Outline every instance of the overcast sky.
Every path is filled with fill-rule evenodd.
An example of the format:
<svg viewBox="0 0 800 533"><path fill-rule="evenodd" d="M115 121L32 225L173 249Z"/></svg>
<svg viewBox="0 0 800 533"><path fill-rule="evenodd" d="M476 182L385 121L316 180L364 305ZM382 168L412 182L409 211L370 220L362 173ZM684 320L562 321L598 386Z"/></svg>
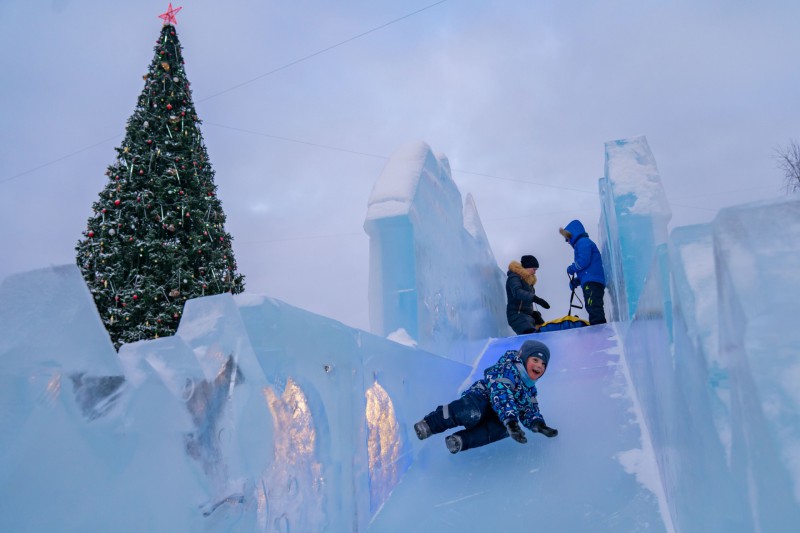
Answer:
<svg viewBox="0 0 800 533"><path fill-rule="evenodd" d="M472 193L500 269L526 252L537 256L541 265L537 293L554 304L547 320L566 315L569 299L565 269L572 254L556 230L577 217L596 238L599 215L597 180L603 173L605 141L646 135L674 212L671 227L711 221L721 207L784 194L783 177L775 162L775 150L800 136L799 1L501 0L282 0L174 1L189 79L241 273L247 277L245 288L368 330L367 292L369 239L362 228L369 195L389 156L407 141L421 140L448 157L462 195ZM167 1L105 2L98 0L1 0L0 5L0 92L0 279L14 272L74 262L74 249L100 191L140 94Z"/></svg>

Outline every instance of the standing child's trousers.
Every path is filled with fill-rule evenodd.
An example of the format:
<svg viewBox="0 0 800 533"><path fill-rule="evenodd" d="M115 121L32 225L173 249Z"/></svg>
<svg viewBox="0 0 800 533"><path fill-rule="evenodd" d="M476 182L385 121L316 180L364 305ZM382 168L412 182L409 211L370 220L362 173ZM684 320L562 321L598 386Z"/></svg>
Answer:
<svg viewBox="0 0 800 533"><path fill-rule="evenodd" d="M590 325L601 324L607 323L604 311L604 296L605 288L602 284L595 282L588 282L583 285L583 292L586 308L589 318Z"/></svg>

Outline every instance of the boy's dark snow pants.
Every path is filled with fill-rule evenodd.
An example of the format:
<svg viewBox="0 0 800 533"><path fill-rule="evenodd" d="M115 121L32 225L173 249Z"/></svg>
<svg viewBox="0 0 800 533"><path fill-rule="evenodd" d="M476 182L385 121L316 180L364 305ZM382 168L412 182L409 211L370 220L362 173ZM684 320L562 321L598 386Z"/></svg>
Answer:
<svg viewBox="0 0 800 533"><path fill-rule="evenodd" d="M460 398L446 405L437 407L434 411L424 417L433 434L437 434L458 426L462 426L466 428L455 433L461 437L462 441L461 451L485 445L509 436L506 428L492 408L487 394L482 394L475 392L470 392Z"/></svg>

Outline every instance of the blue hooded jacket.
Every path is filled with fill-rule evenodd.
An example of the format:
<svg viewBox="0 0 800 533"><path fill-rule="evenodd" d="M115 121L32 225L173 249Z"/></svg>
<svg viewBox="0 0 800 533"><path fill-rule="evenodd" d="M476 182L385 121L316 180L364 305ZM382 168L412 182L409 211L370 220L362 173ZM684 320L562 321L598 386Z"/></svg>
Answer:
<svg viewBox="0 0 800 533"><path fill-rule="evenodd" d="M601 254L597 246L588 236L582 224L579 220L572 220L564 229L571 234L570 244L574 250L574 261L572 266L582 286L588 282L596 282L605 286L606 284Z"/></svg>

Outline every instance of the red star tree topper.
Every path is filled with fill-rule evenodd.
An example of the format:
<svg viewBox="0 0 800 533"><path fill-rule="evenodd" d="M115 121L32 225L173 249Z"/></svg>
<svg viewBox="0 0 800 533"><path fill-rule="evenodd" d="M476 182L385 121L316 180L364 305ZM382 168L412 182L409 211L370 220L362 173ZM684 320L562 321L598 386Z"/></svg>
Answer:
<svg viewBox="0 0 800 533"><path fill-rule="evenodd" d="M169 4L167 12L163 13L158 17L164 20L164 25L171 24L177 24L177 20L176 20L175 16L183 7L174 8L170 2Z"/></svg>

